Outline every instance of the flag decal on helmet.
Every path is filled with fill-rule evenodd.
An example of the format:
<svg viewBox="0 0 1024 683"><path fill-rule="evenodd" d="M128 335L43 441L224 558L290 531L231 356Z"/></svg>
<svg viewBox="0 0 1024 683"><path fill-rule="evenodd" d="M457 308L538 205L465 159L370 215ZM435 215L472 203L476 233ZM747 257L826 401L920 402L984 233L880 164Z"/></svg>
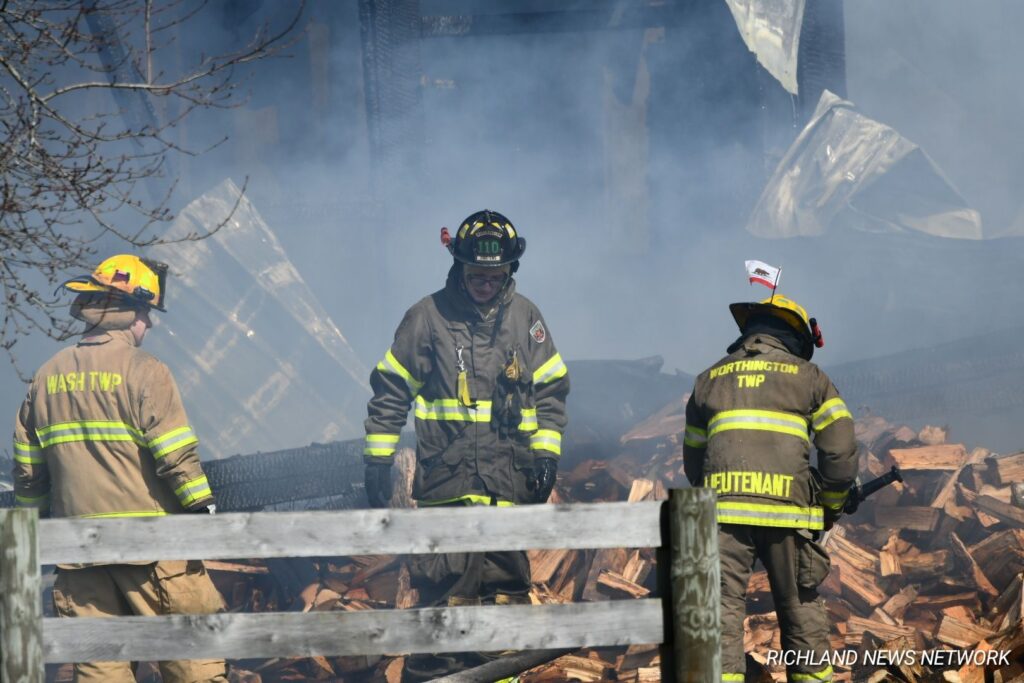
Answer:
<svg viewBox="0 0 1024 683"><path fill-rule="evenodd" d="M531 336L536 343L543 343L546 339L546 331L542 321L539 320L534 323L530 329Z"/></svg>

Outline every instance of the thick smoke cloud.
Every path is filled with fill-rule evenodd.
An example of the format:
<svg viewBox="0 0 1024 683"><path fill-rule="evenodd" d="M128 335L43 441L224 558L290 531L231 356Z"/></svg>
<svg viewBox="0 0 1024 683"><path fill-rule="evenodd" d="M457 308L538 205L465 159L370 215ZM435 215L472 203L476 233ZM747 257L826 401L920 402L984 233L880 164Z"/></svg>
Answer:
<svg viewBox="0 0 1024 683"><path fill-rule="evenodd" d="M376 189L372 181L357 4L309 1L303 35L286 58L260 63L251 72L249 100L239 109L206 113L181 133L199 146L229 135L228 142L202 156L184 161L183 203L227 178L249 178L248 194L321 302L367 364L375 363L386 348L404 309L442 285L450 260L438 241L439 230L484 207L506 213L529 242L518 278L520 291L538 303L567 359L665 357L665 370L698 371L722 355L736 333L726 305L767 294L746 284L742 260L755 257L783 267L783 289L822 321L828 344L816 359L826 367L1023 325L1024 315L993 304L1020 287L1005 279L1022 265L1020 239L965 244L905 235L837 234L816 239L771 241L753 238L742 225L775 161L799 131L795 104L756 64L736 33L728 34L728 9L714 4L661 31L628 30L434 38L422 41L424 140L418 160ZM950 0L898 3L875 0L846 4L848 96L870 116L891 125L926 149L983 217L988 236L1024 233L1024 216L1015 181L1024 170L1015 118L1021 110L1018 69L1022 57L1015 30L1024 9L1010 0L978 8ZM204 32L186 37L182 50L197 50L245 35L262 20L278 19L290 9L280 3L213 3ZM422 0L423 14L549 10L552 2ZM1013 443L1012 424L969 435L978 443ZM13 379L0 409L11 416L22 393ZM594 3L564 2L558 8L590 8Z"/></svg>

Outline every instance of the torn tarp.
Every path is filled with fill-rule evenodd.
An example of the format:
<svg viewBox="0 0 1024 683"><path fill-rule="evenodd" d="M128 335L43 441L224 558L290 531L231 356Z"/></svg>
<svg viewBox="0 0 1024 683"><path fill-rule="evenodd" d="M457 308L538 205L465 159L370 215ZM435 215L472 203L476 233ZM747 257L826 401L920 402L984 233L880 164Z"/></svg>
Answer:
<svg viewBox="0 0 1024 683"><path fill-rule="evenodd" d="M891 128L859 113L854 104L825 90L811 120L785 154L758 200L747 226L748 231L759 237L778 238L819 235L835 227L847 227L876 232L917 231L940 237L980 239L982 235L981 216L972 209L923 150Z"/></svg>
<svg viewBox="0 0 1024 683"><path fill-rule="evenodd" d="M169 243L151 248L150 255L170 265L167 312L159 317L159 327L148 336L145 346L172 368L205 456L220 457L236 453L279 450L302 444L359 436L368 393L369 369L360 361L286 255L271 229L230 179L188 205L168 231L168 240L208 233L230 216L226 224L207 239Z"/></svg>
<svg viewBox="0 0 1024 683"><path fill-rule="evenodd" d="M804 14L805 0L726 0L741 35L749 50L756 55L758 62L792 94L798 93L797 66L800 32Z"/></svg>

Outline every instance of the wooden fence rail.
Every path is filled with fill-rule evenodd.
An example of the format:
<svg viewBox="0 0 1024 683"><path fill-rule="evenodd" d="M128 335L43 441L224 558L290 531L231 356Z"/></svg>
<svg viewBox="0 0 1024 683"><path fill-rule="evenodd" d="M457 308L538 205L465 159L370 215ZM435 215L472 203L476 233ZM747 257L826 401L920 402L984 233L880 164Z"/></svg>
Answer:
<svg viewBox="0 0 1024 683"><path fill-rule="evenodd" d="M159 518L38 520L34 510L0 510L0 683L44 683L44 662L324 656L482 650L570 648L662 643L663 680L716 683L720 681L717 535L713 492L705 489L672 490L668 504L659 502L493 507L230 514L209 516L177 515ZM542 605L453 607L351 612L274 613L65 619L42 618L40 566L46 564L81 562L112 563L149 560L253 558L461 552L539 549L592 549L658 547L661 599Z"/></svg>

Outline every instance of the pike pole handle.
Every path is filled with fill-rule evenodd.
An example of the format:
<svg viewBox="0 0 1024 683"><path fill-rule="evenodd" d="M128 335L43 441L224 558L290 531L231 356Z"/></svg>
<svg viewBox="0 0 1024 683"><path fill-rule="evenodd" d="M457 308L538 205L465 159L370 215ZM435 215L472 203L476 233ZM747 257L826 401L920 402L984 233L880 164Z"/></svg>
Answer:
<svg viewBox="0 0 1024 683"><path fill-rule="evenodd" d="M897 481L903 483L903 477L898 467L894 465L889 472L866 483L860 486L855 486L851 488L844 510L845 514L851 514L856 511L861 502L881 489Z"/></svg>

